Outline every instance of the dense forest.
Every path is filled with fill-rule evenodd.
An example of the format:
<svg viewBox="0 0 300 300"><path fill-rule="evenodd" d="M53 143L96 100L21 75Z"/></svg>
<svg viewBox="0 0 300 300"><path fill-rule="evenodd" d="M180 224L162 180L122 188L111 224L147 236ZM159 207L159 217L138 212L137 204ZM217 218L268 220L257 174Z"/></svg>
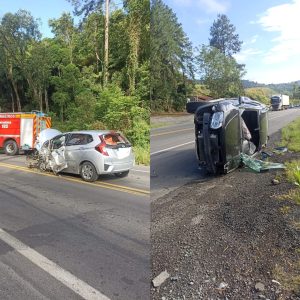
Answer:
<svg viewBox="0 0 300 300"><path fill-rule="evenodd" d="M154 112L160 110L169 111L173 109L180 110L185 106L186 96L192 84L192 80L194 76L193 53L192 45L188 38L184 32L181 25L178 21L176 16L172 10L160 0L153 0L151 8L151 93L150 97L151 107Z"/></svg>
<svg viewBox="0 0 300 300"><path fill-rule="evenodd" d="M195 48L183 30L182 26L178 21L176 16L172 10L160 0L153 0L151 12L151 103L152 111L160 111L183 110L188 96L199 92L199 76L204 91L208 91L211 97L216 97L235 96L243 93L243 89L241 79L245 73L244 65L239 65L232 55L240 51L242 43L236 33L236 29L231 23L226 15L218 15L218 17L211 26L209 44L207 45L201 45ZM197 73L198 80L195 79Z"/></svg>
<svg viewBox="0 0 300 300"><path fill-rule="evenodd" d="M74 10L73 14L64 13L57 19L48 20L53 34L53 38L42 38L38 21L34 19L29 11L21 10L15 13L6 13L0 21L0 107L2 112L15 111L26 111L37 110L46 112L52 116L54 126L61 130L98 129L108 128L123 131L134 144L138 162L149 163L149 123L150 111L149 107L150 91L150 5L149 0L124 0L120 8L120 2L116 5L110 0L110 7L109 20L105 15L105 6L102 0L68 0L73 4ZM105 20L109 21L107 29L108 45L108 51L105 50ZM80 23L75 26L74 19L75 14L80 17Z"/></svg>

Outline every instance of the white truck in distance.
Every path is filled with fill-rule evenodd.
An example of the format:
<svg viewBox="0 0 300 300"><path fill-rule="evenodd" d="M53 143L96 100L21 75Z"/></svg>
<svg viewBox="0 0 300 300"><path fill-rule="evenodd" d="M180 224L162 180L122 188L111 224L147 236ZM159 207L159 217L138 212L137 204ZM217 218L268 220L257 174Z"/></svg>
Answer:
<svg viewBox="0 0 300 300"><path fill-rule="evenodd" d="M271 98L271 102L272 110L281 110L285 109L289 107L289 97L290 96L281 94L279 95L273 95Z"/></svg>

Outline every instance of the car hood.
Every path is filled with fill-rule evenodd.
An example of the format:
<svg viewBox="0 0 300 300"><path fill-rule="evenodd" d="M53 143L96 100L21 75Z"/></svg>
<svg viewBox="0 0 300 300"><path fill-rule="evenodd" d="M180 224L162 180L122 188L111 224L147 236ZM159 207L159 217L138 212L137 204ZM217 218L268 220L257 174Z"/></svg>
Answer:
<svg viewBox="0 0 300 300"><path fill-rule="evenodd" d="M40 150L41 146L48 140L49 140L62 133L58 130L50 128L43 130L38 134L36 143L35 148L38 150Z"/></svg>

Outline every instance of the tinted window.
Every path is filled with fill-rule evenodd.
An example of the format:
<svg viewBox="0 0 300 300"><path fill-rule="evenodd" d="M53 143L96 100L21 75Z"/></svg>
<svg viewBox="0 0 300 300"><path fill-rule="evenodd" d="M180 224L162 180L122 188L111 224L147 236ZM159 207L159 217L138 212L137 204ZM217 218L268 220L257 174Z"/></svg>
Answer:
<svg viewBox="0 0 300 300"><path fill-rule="evenodd" d="M81 145L85 145L92 142L93 140L92 136L87 134L70 134L70 136L67 143L67 146Z"/></svg>

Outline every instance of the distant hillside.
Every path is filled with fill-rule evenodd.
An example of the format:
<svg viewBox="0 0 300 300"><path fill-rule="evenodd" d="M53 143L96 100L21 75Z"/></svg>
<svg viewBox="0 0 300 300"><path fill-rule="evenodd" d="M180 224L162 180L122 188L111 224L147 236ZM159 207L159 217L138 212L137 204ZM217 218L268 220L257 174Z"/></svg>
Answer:
<svg viewBox="0 0 300 300"><path fill-rule="evenodd" d="M249 88L268 88L274 91L274 93L288 94L288 95L292 96L295 84L300 85L300 80L299 80L295 82L286 83L272 84L264 84L252 81L246 80L242 80L243 87L246 89Z"/></svg>
<svg viewBox="0 0 300 300"><path fill-rule="evenodd" d="M267 87L252 87L250 88L245 88L245 95L251 98L259 101L265 104L270 104L270 99L271 95L278 93L277 91L271 88Z"/></svg>

